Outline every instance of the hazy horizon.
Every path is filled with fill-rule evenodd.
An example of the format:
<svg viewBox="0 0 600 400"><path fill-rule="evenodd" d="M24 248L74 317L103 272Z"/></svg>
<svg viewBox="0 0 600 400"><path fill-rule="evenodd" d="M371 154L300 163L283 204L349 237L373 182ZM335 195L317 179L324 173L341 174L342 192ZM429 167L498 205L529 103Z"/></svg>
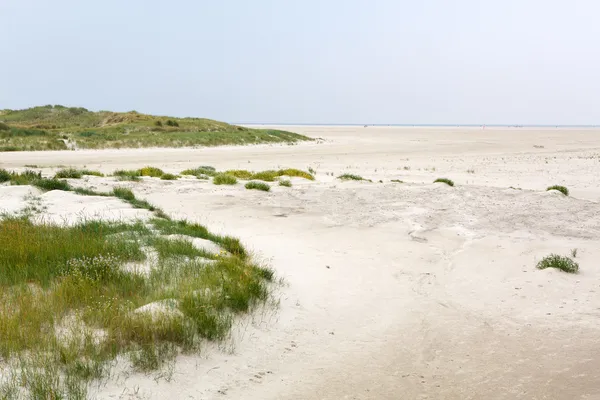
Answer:
<svg viewBox="0 0 600 400"><path fill-rule="evenodd" d="M600 77L600 56L595 50L600 27L595 18L600 12L600 5L591 0L559 1L543 0L491 2L430 0L421 2L382 0L280 3L274 0L207 2L176 0L166 4L157 0L91 3L72 0L6 0L0 4L0 53L5 57L0 66L0 108L21 109L36 105L55 104L84 107L92 110L137 111L151 114L202 117L235 123L256 124L484 125L589 126L600 125Z"/></svg>

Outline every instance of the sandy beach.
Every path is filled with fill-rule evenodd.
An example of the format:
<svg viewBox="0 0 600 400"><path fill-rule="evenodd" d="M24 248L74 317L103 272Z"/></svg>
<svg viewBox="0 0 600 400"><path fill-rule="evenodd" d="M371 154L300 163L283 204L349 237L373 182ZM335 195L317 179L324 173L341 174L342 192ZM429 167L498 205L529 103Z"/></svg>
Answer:
<svg viewBox="0 0 600 400"><path fill-rule="evenodd" d="M105 173L151 165L175 173L204 164L220 169L264 170L289 167L316 170L316 182L292 177L292 189L274 186L269 193L247 190L241 185L223 187L193 178L167 182L153 177L130 185L136 196L154 203L171 215L201 222L214 230L239 237L259 260L267 262L285 282L276 291L278 309L265 309L237 322L231 344L204 350L201 356L179 356L170 381L143 374L127 374L92 389L97 399L321 399L600 399L600 190L600 129L540 128L447 128L286 126L281 128L320 139L311 143L189 149L129 149L0 153L0 168L22 170L27 164L45 168L61 165L97 169ZM49 192L40 196L55 216L71 208L80 214L116 208L115 204L87 204ZM536 263L549 253L568 254L577 248L578 274L536 269ZM28 190L0 186L0 209L14 211ZM112 185L110 178L85 177L84 186L101 190ZM341 181L335 177L345 173L357 174L372 181ZM570 190L570 197L545 188L562 184ZM455 187L432 182L439 177L453 179Z"/></svg>

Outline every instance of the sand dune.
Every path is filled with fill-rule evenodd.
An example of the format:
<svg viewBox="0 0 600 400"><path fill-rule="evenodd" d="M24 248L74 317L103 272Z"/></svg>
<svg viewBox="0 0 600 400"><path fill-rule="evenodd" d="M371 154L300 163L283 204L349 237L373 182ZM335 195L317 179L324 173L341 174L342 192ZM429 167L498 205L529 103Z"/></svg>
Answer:
<svg viewBox="0 0 600 400"><path fill-rule="evenodd" d="M174 173L197 165L258 170L282 167L315 168L316 182L292 178L293 188L273 187L270 193L244 190L243 185L224 187L193 179L170 181L151 179L131 184L135 194L163 208L167 213L205 223L214 230L238 236L285 279L285 285L276 291L281 303L278 310L266 309L238 323L233 343L224 348L206 349L201 356L179 356L171 381L136 374L110 381L93 392L97 398L298 399L600 399L600 196L600 130L572 129L286 127L324 141L293 146L263 146L203 149L123 150L0 154L0 168L22 168L25 164L85 166L109 172L118 168L138 168L148 163ZM536 262L550 253L568 254L576 247L580 274L535 269ZM0 191L0 208L15 209L15 196L27 196L27 190L11 193ZM112 185L110 178L91 177L81 184L102 189ZM343 173L355 173L373 181L342 182L334 178ZM81 213L85 203L49 196L48 204L76 205ZM566 185L572 193L570 197L544 190L552 184ZM440 176L455 180L456 187L431 182ZM92 199L94 211L103 207ZM116 212L132 213L126 208Z"/></svg>

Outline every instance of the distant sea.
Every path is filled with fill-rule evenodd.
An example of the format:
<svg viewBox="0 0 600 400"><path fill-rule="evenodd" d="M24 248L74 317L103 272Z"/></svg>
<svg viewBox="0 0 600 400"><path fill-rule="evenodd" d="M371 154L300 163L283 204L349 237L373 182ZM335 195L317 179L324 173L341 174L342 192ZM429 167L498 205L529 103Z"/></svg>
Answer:
<svg viewBox="0 0 600 400"><path fill-rule="evenodd" d="M600 125L560 125L538 124L372 124L368 123L364 124L348 123L291 123L269 122L258 123L256 122L232 122L232 124L239 125L267 125L290 126L368 126L383 127L387 126L394 127L484 127L507 127L518 128L522 127L557 128L598 128Z"/></svg>

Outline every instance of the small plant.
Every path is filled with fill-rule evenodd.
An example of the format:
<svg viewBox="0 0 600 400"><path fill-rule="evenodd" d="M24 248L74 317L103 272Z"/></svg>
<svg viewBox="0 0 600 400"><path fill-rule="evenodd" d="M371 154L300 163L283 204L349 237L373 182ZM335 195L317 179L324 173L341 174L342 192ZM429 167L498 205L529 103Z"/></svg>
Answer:
<svg viewBox="0 0 600 400"><path fill-rule="evenodd" d="M156 120L158 121L155 121L155 126L162 127L163 125L161 121L160 120Z"/></svg>
<svg viewBox="0 0 600 400"><path fill-rule="evenodd" d="M179 127L179 125L177 121L171 120L170 119L166 121L166 125L168 126L175 127Z"/></svg>
<svg viewBox="0 0 600 400"><path fill-rule="evenodd" d="M365 180L364 178L358 175L345 173L347 174L345 174L338 176L338 179L343 180L354 180L358 181Z"/></svg>
<svg viewBox="0 0 600 400"><path fill-rule="evenodd" d="M270 187L268 184L261 182L256 182L252 181L247 183L246 182L245 188L247 189L251 189L265 191L270 191Z"/></svg>
<svg viewBox="0 0 600 400"><path fill-rule="evenodd" d="M86 170L79 170L70 168L68 169L64 169L59 171L55 174L55 178L60 178L64 179L65 178L78 179L85 175L89 175L102 177L105 175L98 171Z"/></svg>
<svg viewBox="0 0 600 400"><path fill-rule="evenodd" d="M57 190L68 191L72 189L70 185L65 180L51 179L47 179L44 178L33 181L33 185L43 190L48 191Z"/></svg>
<svg viewBox="0 0 600 400"><path fill-rule="evenodd" d="M439 178L435 180L434 183L444 183L448 185L449 186L454 186L454 182L452 180L445 178Z"/></svg>
<svg viewBox="0 0 600 400"><path fill-rule="evenodd" d="M469 169L468 168L467 173L474 174L475 172L475 170L473 169Z"/></svg>
<svg viewBox="0 0 600 400"><path fill-rule="evenodd" d="M401 180L397 179L392 179L391 182L400 183L405 183Z"/></svg>
<svg viewBox="0 0 600 400"><path fill-rule="evenodd" d="M4 169L0 169L0 183L7 182L11 180L11 178L12 174L6 170Z"/></svg>
<svg viewBox="0 0 600 400"><path fill-rule="evenodd" d="M198 177L202 175L211 176L215 176L217 173L215 168L211 166L201 166L195 169L186 169L179 174L184 175L191 175L196 176Z"/></svg>
<svg viewBox="0 0 600 400"><path fill-rule="evenodd" d="M309 167L308 170L310 174L314 176L317 173L316 170L315 170L311 167Z"/></svg>
<svg viewBox="0 0 600 400"><path fill-rule="evenodd" d="M554 190L556 190L562 193L566 196L570 195L568 190L565 186L555 185L547 188L547 191Z"/></svg>
<svg viewBox="0 0 600 400"><path fill-rule="evenodd" d="M112 192L113 196L114 196L123 200L127 201L131 201L135 200L135 196L133 192L130 189L122 187L115 187Z"/></svg>
<svg viewBox="0 0 600 400"><path fill-rule="evenodd" d="M292 184L290 180L281 179L279 182L279 186L290 187L292 186Z"/></svg>
<svg viewBox="0 0 600 400"><path fill-rule="evenodd" d="M570 258L565 256L561 256L556 254L551 254L544 258L535 266L539 269L554 268L559 269L565 272L570 273L577 273L579 269L578 263L574 261Z"/></svg>
<svg viewBox="0 0 600 400"><path fill-rule="evenodd" d="M160 177L165 174L164 173L161 169L155 167L147 166L143 168L142 168L138 171L140 176L156 177Z"/></svg>
<svg viewBox="0 0 600 400"><path fill-rule="evenodd" d="M571 250L571 256L574 258L578 257L577 256L578 250L579 249L575 248Z"/></svg>
<svg viewBox="0 0 600 400"><path fill-rule="evenodd" d="M237 183L237 178L234 176L228 174L222 173L215 175L213 179L213 183L216 185L233 185Z"/></svg>
<svg viewBox="0 0 600 400"><path fill-rule="evenodd" d="M135 170L116 170L118 171L114 171L113 175L117 177L119 181L139 181L141 180L140 176L140 172Z"/></svg>
<svg viewBox="0 0 600 400"><path fill-rule="evenodd" d="M289 168L287 169L283 169L278 171L279 176L300 177L309 180L315 180L314 176L315 172L314 170L308 172L297 169Z"/></svg>
<svg viewBox="0 0 600 400"><path fill-rule="evenodd" d="M177 180L178 178L178 176L173 174L167 173L166 173L161 176L161 180Z"/></svg>

